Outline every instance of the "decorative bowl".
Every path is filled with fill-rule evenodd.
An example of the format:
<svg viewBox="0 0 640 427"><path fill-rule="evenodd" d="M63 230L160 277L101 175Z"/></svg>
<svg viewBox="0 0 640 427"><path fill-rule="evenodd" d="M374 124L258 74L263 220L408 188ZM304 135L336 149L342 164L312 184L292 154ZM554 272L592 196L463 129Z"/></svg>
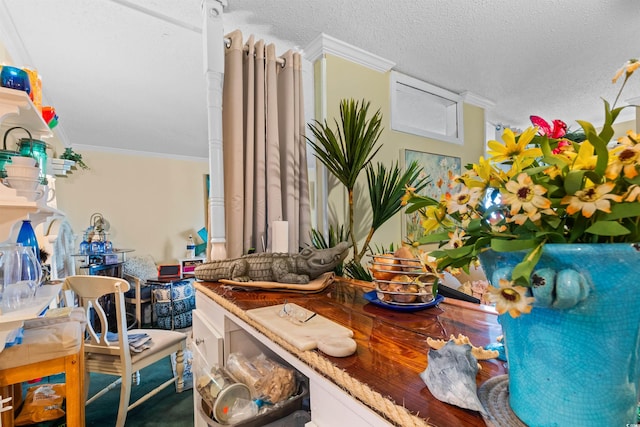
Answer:
<svg viewBox="0 0 640 427"><path fill-rule="evenodd" d="M40 171L39 167L31 166L27 166L16 164L11 163L5 165L6 177L26 178L35 179L39 177Z"/></svg>
<svg viewBox="0 0 640 427"><path fill-rule="evenodd" d="M32 157L16 155L11 157L11 165L17 165L31 167L36 167L36 159Z"/></svg>
<svg viewBox="0 0 640 427"><path fill-rule="evenodd" d="M35 191L40 183L39 177L33 178L28 178L9 176L4 179L8 186L16 190L25 191L31 191L29 192Z"/></svg>
<svg viewBox="0 0 640 427"><path fill-rule="evenodd" d="M28 75L23 69L17 67L9 66L4 65L0 72L0 86L5 87L10 89L21 90L26 92L30 95L31 87Z"/></svg>
<svg viewBox="0 0 640 427"><path fill-rule="evenodd" d="M379 300L388 304L405 305L412 305L429 303L434 300L433 286L439 278L436 274L424 270L419 260L415 259L395 257L391 254L380 254L372 256L370 263L370 270L373 276L373 281L376 287L376 294Z"/></svg>

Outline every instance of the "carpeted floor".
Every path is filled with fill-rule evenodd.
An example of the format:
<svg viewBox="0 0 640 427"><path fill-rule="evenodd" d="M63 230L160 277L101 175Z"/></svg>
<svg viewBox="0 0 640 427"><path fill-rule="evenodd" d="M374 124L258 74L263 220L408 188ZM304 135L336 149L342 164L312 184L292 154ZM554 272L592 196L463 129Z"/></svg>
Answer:
<svg viewBox="0 0 640 427"><path fill-rule="evenodd" d="M177 394L174 386L169 386L141 405L128 412L126 423L127 427L160 426L193 426L193 390L189 389ZM94 426L98 427L114 425L117 414L117 408L119 400L119 386L86 407L86 426ZM172 366L170 360L166 358L140 371L141 383L132 387L131 402L154 388L172 375ZM90 395L108 384L114 377L105 375L91 374Z"/></svg>

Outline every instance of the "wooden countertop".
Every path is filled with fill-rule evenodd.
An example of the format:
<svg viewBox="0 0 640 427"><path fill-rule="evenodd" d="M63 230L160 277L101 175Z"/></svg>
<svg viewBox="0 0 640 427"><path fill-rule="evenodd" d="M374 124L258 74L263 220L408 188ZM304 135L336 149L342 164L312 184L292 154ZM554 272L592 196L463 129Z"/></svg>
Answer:
<svg viewBox="0 0 640 427"><path fill-rule="evenodd" d="M197 286L202 286L231 302L243 310L281 304L286 300L302 306L353 330L358 347L354 355L342 358L325 357L353 377L433 425L439 427L486 426L479 412L462 409L435 399L419 376L426 368L429 347L426 341L427 337L446 340L452 335L462 334L468 336L474 345L484 346L495 341L502 332L495 313L478 305L455 300L446 299L436 307L410 313L393 311L372 304L364 299L363 294L371 290L370 283L339 279L322 292L315 294L302 294L256 290L233 290L221 284L212 282L197 282ZM477 376L478 387L491 377L505 373L504 362L494 359L480 362L482 367Z"/></svg>

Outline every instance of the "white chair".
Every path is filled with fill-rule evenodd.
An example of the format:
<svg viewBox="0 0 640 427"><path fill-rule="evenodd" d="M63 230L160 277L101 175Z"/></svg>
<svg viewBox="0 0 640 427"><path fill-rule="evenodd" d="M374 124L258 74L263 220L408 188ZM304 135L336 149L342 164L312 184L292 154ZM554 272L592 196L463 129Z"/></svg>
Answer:
<svg viewBox="0 0 640 427"><path fill-rule="evenodd" d="M183 373L184 369L183 358L183 351L186 347L187 336L183 333L174 331L153 329L136 329L127 331L124 294L129 288L129 283L124 279L102 276L77 275L65 278L64 288L72 290L77 296L80 306L84 308L87 316L87 338L84 345L86 370L85 395L88 391L90 372L120 376L117 380L86 401L87 406L121 382L120 400L116 427L124 426L128 410L131 410L171 384L176 383L177 392L181 392L184 386ZM168 380L133 403L129 404L131 392L132 374L174 353L176 354L176 377ZM138 353L130 352L129 335L146 334L151 337L151 347ZM109 325L104 306L110 300L115 307L116 332L117 341L109 341L110 335L99 331L108 331Z"/></svg>

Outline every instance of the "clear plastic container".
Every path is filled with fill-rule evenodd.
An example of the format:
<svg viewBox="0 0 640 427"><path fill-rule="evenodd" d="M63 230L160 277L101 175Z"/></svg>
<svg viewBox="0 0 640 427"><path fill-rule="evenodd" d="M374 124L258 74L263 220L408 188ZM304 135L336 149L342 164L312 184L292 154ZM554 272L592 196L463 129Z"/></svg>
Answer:
<svg viewBox="0 0 640 427"><path fill-rule="evenodd" d="M252 403L251 391L247 386L234 380L223 368L215 367L211 369L201 368L197 379L196 390L202 400L202 406L208 415L224 425L229 424L234 419L245 419L255 415L257 412L257 408L248 416L244 416L245 412L254 410L244 401Z"/></svg>

